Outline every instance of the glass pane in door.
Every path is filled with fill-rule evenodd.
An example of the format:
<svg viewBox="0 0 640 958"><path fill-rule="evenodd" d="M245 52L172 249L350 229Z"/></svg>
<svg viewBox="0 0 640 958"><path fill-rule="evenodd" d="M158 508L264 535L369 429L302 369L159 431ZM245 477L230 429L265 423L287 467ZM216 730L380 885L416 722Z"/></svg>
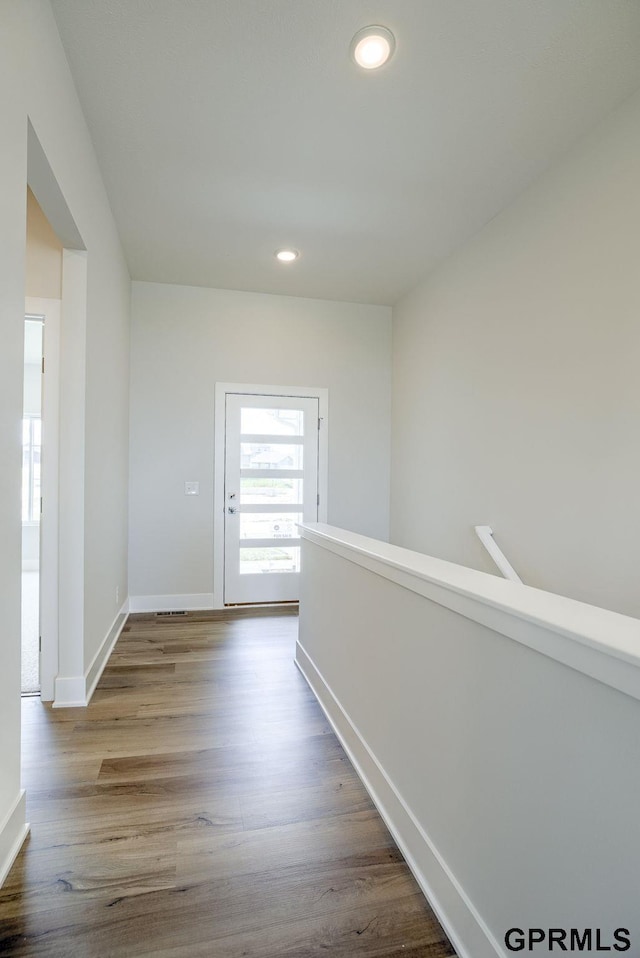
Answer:
<svg viewBox="0 0 640 958"><path fill-rule="evenodd" d="M243 512L240 516L240 539L258 539L299 538L299 534L296 523L302 522L302 513L280 513L276 512L254 513Z"/></svg>
<svg viewBox="0 0 640 958"><path fill-rule="evenodd" d="M303 436L304 415L302 410L269 408L241 407L241 435L266 435Z"/></svg>
<svg viewBox="0 0 640 958"><path fill-rule="evenodd" d="M271 504L276 505L303 503L303 479L254 477L248 477L240 478L240 505Z"/></svg>
<svg viewBox="0 0 640 958"><path fill-rule="evenodd" d="M240 447L240 469L254 469L303 470L303 448L302 444L294 445L276 442L252 443L241 442Z"/></svg>
<svg viewBox="0 0 640 958"><path fill-rule="evenodd" d="M298 573L300 569L300 547L243 548L240 551L240 575L271 573Z"/></svg>

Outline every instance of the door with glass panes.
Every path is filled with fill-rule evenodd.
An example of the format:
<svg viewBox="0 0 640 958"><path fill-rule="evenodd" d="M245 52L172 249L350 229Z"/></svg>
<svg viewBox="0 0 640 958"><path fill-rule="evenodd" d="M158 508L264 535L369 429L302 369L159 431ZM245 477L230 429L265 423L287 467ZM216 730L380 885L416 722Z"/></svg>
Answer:
<svg viewBox="0 0 640 958"><path fill-rule="evenodd" d="M319 400L315 398L227 393L225 416L225 527L224 604L259 603L294 601L298 599L300 563L300 540L297 522L318 520L318 468Z"/></svg>

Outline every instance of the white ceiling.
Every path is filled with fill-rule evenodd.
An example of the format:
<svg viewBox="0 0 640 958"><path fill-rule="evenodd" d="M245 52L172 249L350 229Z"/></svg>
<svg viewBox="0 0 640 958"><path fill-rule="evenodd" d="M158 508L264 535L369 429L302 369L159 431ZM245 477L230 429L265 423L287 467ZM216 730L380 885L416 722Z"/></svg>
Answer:
<svg viewBox="0 0 640 958"><path fill-rule="evenodd" d="M437 262L489 220L570 145L640 85L640 4L635 0L51 0L93 138L133 279L391 304ZM348 56L352 34L369 23L387 24L398 38L395 56L380 72L358 71ZM288 244L302 250L301 260L289 267L276 264L272 251Z"/></svg>

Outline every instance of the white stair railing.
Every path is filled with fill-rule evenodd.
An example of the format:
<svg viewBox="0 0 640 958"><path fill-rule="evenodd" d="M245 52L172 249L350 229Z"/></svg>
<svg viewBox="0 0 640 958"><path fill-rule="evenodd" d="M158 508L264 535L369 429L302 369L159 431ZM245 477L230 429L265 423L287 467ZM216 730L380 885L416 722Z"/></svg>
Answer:
<svg viewBox="0 0 640 958"><path fill-rule="evenodd" d="M474 527L476 533L500 571L505 578L515 582L522 583L521 579L511 565L502 551L494 540L491 527L484 525L479 525Z"/></svg>

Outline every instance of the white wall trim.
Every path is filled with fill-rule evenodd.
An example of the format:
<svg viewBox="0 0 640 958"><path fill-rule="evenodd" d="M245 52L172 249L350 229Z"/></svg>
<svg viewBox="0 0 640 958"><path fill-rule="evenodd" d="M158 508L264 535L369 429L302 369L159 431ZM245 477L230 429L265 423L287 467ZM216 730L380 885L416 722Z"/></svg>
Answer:
<svg viewBox="0 0 640 958"><path fill-rule="evenodd" d="M102 643L85 673L86 693L86 700L88 705L99 680L125 624L128 615L129 603L127 598L116 616Z"/></svg>
<svg viewBox="0 0 640 958"><path fill-rule="evenodd" d="M331 552L461 615L601 682L640 700L640 620L462 566L330 526L318 524L300 525L302 537Z"/></svg>
<svg viewBox="0 0 640 958"><path fill-rule="evenodd" d="M0 888L2 887L17 856L30 830L30 826L26 821L26 795L25 790L21 790L6 816L0 825Z"/></svg>
<svg viewBox="0 0 640 958"><path fill-rule="evenodd" d="M55 680L55 698L52 708L75 707L86 707L89 703L105 667L125 624L129 610L129 600L127 599L117 614L105 637L88 668L82 676L58 676Z"/></svg>
<svg viewBox="0 0 640 958"><path fill-rule="evenodd" d="M56 676L80 676L85 667L84 651L85 595L85 455L87 283L88 258L86 253L64 248L63 254L62 297L62 315L60 333L60 355L58 515L58 655ZM56 687L53 696L59 696Z"/></svg>
<svg viewBox="0 0 640 958"><path fill-rule="evenodd" d="M201 593L197 594L151 595L129 596L129 613L149 613L169 611L207 611L215 608L213 593Z"/></svg>
<svg viewBox="0 0 640 958"><path fill-rule="evenodd" d="M329 397L327 388L218 382L215 386L214 433L214 493L213 528L213 609L224 609L224 524L221 520L225 509L224 494L225 472L224 452L225 446L225 398L227 394L240 394L316 398L319 402L319 414L322 424L319 437L318 460L318 492L320 499L318 514L320 522L326 522L328 514L328 431Z"/></svg>
<svg viewBox="0 0 640 958"><path fill-rule="evenodd" d="M453 874L442 856L407 804L365 740L302 645L296 642L296 664L312 690L362 782L401 851L408 865L460 958L494 958L505 954Z"/></svg>
<svg viewBox="0 0 640 958"><path fill-rule="evenodd" d="M56 676L54 683L54 700L52 704L52 708L85 707L88 703L86 697L86 680L84 676Z"/></svg>

